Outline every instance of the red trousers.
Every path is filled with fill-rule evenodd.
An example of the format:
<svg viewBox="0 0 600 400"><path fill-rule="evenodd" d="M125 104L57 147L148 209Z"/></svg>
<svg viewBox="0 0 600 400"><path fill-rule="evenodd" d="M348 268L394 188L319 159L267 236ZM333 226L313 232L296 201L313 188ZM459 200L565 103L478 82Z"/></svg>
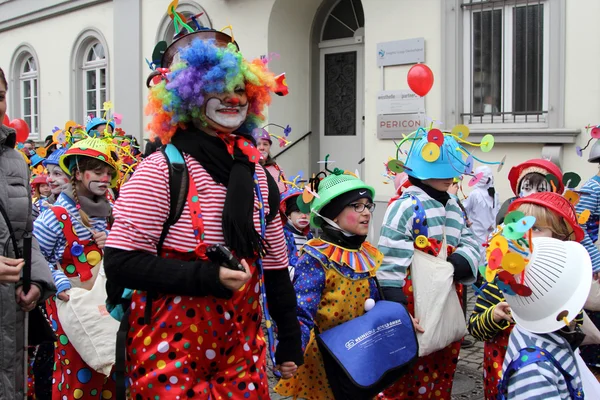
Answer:
<svg viewBox="0 0 600 400"><path fill-rule="evenodd" d="M131 327L127 347L128 359L127 363L131 397L136 400L149 399L235 399L266 400L270 398L266 370L266 358L267 344L261 329L260 287L255 268L250 266L254 277L228 300L213 297L163 296L154 299L152 305L152 319L150 325L143 324L146 302L145 293L133 293L130 320Z"/></svg>

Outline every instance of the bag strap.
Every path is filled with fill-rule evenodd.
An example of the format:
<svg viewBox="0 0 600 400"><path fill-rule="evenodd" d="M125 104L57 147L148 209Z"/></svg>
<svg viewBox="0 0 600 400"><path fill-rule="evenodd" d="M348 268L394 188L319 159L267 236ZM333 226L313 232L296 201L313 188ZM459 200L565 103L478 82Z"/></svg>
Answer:
<svg viewBox="0 0 600 400"><path fill-rule="evenodd" d="M159 149L165 158L168 167L169 175L169 184L170 202L169 215L163 227L157 246L157 255L160 255L165 240L171 227L179 220L183 211L186 200L186 195L189 189L189 178L187 166L183 155L179 149L172 144L168 144ZM152 308L153 293L148 292L146 298L146 307L144 317L144 324L150 324Z"/></svg>
<svg viewBox="0 0 600 400"><path fill-rule="evenodd" d="M517 358L513 359L508 366L498 386L499 400L505 400L507 392L509 379L516 372L526 366L546 361L550 361L559 371L563 376L572 399L577 400L583 399L583 393L582 388L574 388L573 383L574 377L563 368L562 366L549 352L535 346L533 347L528 347L520 350Z"/></svg>
<svg viewBox="0 0 600 400"><path fill-rule="evenodd" d="M412 201L412 205L414 216L412 223L412 231L411 233L414 241L418 236L423 236L428 237L428 228L427 219L426 215L425 210L421 201L418 197L413 194L409 194Z"/></svg>

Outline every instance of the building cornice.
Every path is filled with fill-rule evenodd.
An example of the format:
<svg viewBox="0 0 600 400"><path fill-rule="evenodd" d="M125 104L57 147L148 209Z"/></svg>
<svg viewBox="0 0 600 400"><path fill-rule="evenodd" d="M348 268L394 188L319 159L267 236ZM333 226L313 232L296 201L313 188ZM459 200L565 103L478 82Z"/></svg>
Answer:
<svg viewBox="0 0 600 400"><path fill-rule="evenodd" d="M42 20L54 17L54 16L69 13L74 11L110 1L113 0L71 0L69 1L63 1L41 8L38 6L40 2L29 1L7 2L0 5L0 15L3 15L0 19L0 33L6 31L11 30L26 25L33 24Z"/></svg>

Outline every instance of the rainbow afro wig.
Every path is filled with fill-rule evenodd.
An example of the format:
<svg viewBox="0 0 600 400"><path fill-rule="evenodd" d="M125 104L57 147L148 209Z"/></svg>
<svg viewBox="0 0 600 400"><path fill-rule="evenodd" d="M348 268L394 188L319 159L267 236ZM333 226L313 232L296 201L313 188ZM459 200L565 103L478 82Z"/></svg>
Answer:
<svg viewBox="0 0 600 400"><path fill-rule="evenodd" d="M149 101L145 112L153 118L147 127L153 135L159 137L163 143L168 143L179 126L183 128L195 120L204 121L202 108L207 94L233 92L238 85L245 83L245 88L248 99L248 110L247 119L237 131L249 134L255 128L261 126L264 120L263 111L265 106L271 103L271 94L276 88L275 75L267 69L267 61L259 59L246 61L233 43L223 44L213 39L207 40L199 37L191 40L190 44L178 50L178 56L171 65L162 72L164 79L150 89Z"/></svg>

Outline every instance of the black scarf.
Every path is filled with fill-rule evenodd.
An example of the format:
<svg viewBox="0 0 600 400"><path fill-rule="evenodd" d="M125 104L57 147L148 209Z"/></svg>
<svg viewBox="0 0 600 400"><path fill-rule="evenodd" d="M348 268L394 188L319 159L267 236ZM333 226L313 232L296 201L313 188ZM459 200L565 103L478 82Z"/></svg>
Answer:
<svg viewBox="0 0 600 400"><path fill-rule="evenodd" d="M322 232L321 238L326 241L335 245L351 250L356 250L360 249L367 237L366 235L357 235L347 236L342 232L336 228L332 227L325 222L322 226L323 234Z"/></svg>
<svg viewBox="0 0 600 400"><path fill-rule="evenodd" d="M222 227L226 245L240 258L251 258L265 255L267 243L254 228L253 214L254 208L254 176L256 164L250 162L247 156L235 145L233 156L229 154L226 144L221 138L210 135L194 127L183 130L179 129L173 137L171 142L181 151L189 154L200 163L216 183L221 184L227 187L227 192L223 210ZM279 192L276 184L270 175L266 173L269 186L269 198L270 213L266 218L268 223L276 216L279 206ZM236 133L241 136L252 142L252 137Z"/></svg>
<svg viewBox="0 0 600 400"><path fill-rule="evenodd" d="M420 188L428 195L433 199L441 203L445 207L447 203L451 196L445 191L439 191L430 186L426 184L420 179L409 176L408 178L412 185Z"/></svg>

